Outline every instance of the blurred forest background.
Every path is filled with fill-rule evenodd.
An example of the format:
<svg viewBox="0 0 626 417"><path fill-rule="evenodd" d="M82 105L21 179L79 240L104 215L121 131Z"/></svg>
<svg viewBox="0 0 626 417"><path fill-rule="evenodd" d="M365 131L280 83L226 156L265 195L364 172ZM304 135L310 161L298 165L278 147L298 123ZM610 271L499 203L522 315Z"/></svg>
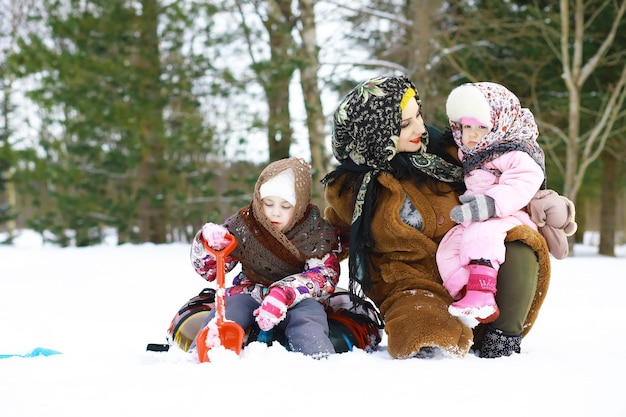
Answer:
<svg viewBox="0 0 626 417"><path fill-rule="evenodd" d="M501 82L515 92L536 117L548 166L548 185L577 203L578 241L587 230L596 232L600 254L614 255L614 245L624 243L626 227L626 47L626 0L479 1L405 0L320 1L308 0L261 1L257 0L0 0L0 228L10 239L20 228L32 228L56 244L86 246L100 243L109 229L117 234L119 243L188 241L205 221L219 222L247 203L257 175L267 162L290 156L303 156L314 168L314 202L324 208L320 179L333 167L330 139L330 118L343 93L367 77L387 74L406 75L416 83L422 97L426 122L443 130L447 124L444 111L446 96L453 87L467 81Z"/></svg>

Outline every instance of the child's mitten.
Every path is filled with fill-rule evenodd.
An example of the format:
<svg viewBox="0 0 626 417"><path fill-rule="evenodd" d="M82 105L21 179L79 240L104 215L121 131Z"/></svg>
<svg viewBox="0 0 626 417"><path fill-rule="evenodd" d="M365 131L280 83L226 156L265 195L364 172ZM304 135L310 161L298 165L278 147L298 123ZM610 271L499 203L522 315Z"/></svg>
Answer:
<svg viewBox="0 0 626 417"><path fill-rule="evenodd" d="M260 307L255 310L253 314L256 316L256 321L262 331L268 331L285 318L287 309L286 302L287 299L285 290L279 287L272 287L269 292L265 297Z"/></svg>
<svg viewBox="0 0 626 417"><path fill-rule="evenodd" d="M457 223L461 223L469 221L483 221L495 216L496 212L495 207L495 202L493 198L487 195L479 194L472 195L460 195L459 200L464 204L453 207L450 214L451 219Z"/></svg>
<svg viewBox="0 0 626 417"><path fill-rule="evenodd" d="M216 250L220 250L224 248L230 241L224 237L229 233L227 229L223 226L208 222L202 228L202 236L211 248Z"/></svg>

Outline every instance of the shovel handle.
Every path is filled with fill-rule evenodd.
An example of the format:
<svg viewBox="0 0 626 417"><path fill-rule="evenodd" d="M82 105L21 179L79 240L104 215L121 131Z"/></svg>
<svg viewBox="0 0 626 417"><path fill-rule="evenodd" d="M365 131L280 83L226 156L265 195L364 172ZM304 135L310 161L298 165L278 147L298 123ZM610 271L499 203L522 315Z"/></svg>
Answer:
<svg viewBox="0 0 626 417"><path fill-rule="evenodd" d="M205 249L210 253L214 255L216 259L216 287L217 291L216 302L216 320L218 328L222 328L225 318L225 301L224 297L225 285L225 257L233 251L237 244L235 237L229 233L224 236L229 241L225 247L219 250L214 249L208 244L204 238L201 238Z"/></svg>
<svg viewBox="0 0 626 417"><path fill-rule="evenodd" d="M245 333L242 327L233 321L225 322L225 258L234 250L237 245L237 240L232 234L228 233L224 236L228 241L224 248L217 250L211 247L202 236L200 238L206 251L216 257L216 275L217 287L215 303L215 316L217 329L221 345L227 349L235 351L238 355L241 350ZM205 346L208 333L208 325L197 334L198 340L203 340L197 346L199 361L202 362L210 361L208 354L211 347Z"/></svg>

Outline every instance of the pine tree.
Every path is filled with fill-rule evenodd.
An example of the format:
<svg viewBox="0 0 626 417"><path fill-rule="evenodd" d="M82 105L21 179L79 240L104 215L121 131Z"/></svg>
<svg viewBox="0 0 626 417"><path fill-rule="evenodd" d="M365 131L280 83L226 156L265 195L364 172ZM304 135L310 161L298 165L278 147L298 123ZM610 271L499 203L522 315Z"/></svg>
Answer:
<svg viewBox="0 0 626 417"><path fill-rule="evenodd" d="M189 211L181 209L189 195L176 194L178 189L189 189L191 183L203 182L203 189L212 175L204 169L213 151L213 130L201 115L201 100L195 91L210 66L209 58L200 53L188 52L186 34L194 19L202 13L202 8L183 9L177 2L164 7L157 0L144 0L139 3L121 0L64 2L47 0L45 4L46 16L42 16L50 33L33 35L20 44L21 53L15 57L15 65L21 77L38 74L40 85L29 94L44 112L40 154L31 165L38 174L32 176L46 185L47 196L36 199L39 214L30 222L39 231L50 230L60 244L69 244L72 238L77 245L88 245L102 241L104 227L115 227L120 242L166 242L174 233L173 227L184 227L190 221L179 218Z"/></svg>

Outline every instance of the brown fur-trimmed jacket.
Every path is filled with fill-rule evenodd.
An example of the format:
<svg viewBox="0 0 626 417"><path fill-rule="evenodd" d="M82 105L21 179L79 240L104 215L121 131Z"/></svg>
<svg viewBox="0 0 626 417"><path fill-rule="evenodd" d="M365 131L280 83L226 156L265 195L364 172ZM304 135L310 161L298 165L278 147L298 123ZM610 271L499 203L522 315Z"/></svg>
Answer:
<svg viewBox="0 0 626 417"><path fill-rule="evenodd" d="M464 356L472 345L474 336L472 330L463 325L458 318L451 316L447 309L452 299L443 286L437 267L435 256L438 244L446 232L455 224L450 218L449 213L454 206L459 204L457 194L442 183L440 189L449 191L442 195L435 194L425 186L418 187L411 181L399 181L390 174L382 172L378 177L380 188L377 206L372 217L371 229L375 242L372 260L379 271L372 270L372 288L366 295L378 305L385 320L388 337L388 352L394 357L401 358L414 356L422 347L437 346L455 356ZM518 226L509 232L507 240L521 240L531 246L539 257L539 279L535 296L524 327L524 335L530 330L536 318L548 288L550 272L549 255L545 241L541 235L527 226ZM339 194L342 178L332 184L327 185L325 196L328 206L324 213L327 221L349 236L354 203L349 191ZM399 215L406 194L423 218L423 231L419 231L403 222Z"/></svg>

